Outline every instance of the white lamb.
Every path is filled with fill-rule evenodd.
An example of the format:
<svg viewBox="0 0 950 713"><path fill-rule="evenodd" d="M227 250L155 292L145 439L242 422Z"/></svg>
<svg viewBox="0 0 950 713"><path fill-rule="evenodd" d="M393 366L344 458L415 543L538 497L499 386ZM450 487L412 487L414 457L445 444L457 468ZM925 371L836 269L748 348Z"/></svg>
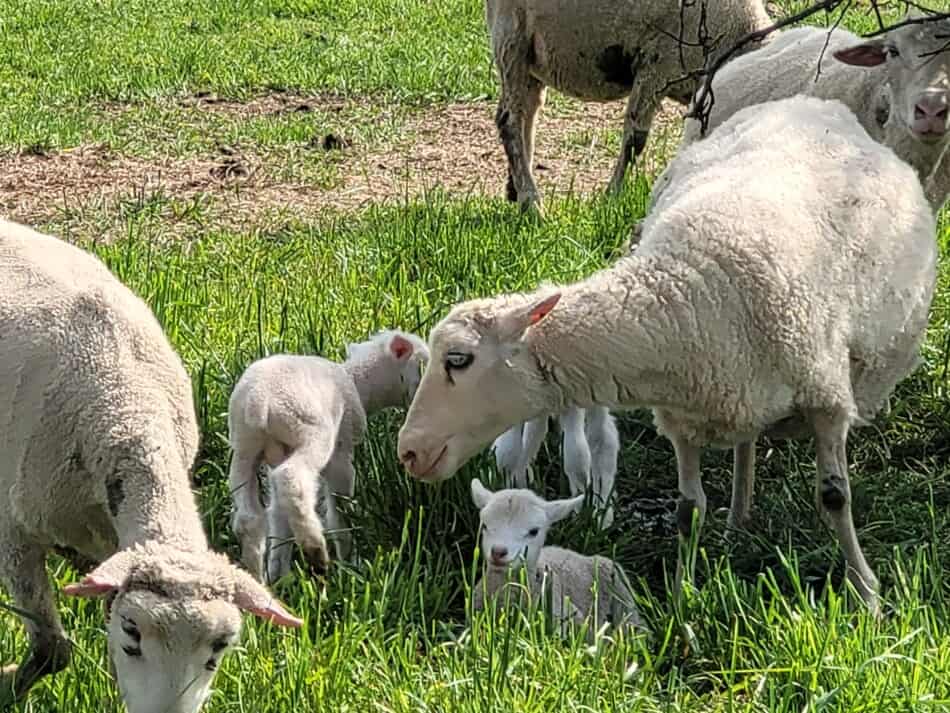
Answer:
<svg viewBox="0 0 950 713"><path fill-rule="evenodd" d="M294 540L299 545L309 565L317 570L325 569L329 561L323 528L317 509L319 495L324 495L327 524L335 533L334 542L338 559L348 559L353 538L335 500L338 495L351 498L354 488L353 452L364 436L368 415L385 408L408 404L415 392L429 351L423 341L412 333L382 332L366 342L348 345L346 362L338 363L316 356L274 355L250 364L235 387L229 403L229 436L233 454L229 478L235 506L232 524L242 546L242 558L249 571L261 580L265 561L268 580L272 583L290 571ZM262 463L269 467L270 504L264 512L256 475Z"/></svg>
<svg viewBox="0 0 950 713"><path fill-rule="evenodd" d="M578 510L583 502L583 494L568 500L547 501L526 489L507 489L492 493L477 479L472 479L471 488L473 503L480 509L481 532L481 553L484 558L483 578L474 586L473 609L483 610L486 595L501 604L506 594L517 604L524 604L519 578L522 567L532 602L537 603L544 597L550 596L551 616L563 626L588 623L588 634L591 638L607 623L618 629L632 630L643 627L625 574L620 564L601 556L585 556L570 550L544 544L549 527Z"/></svg>
<svg viewBox="0 0 950 713"><path fill-rule="evenodd" d="M610 183L610 191L620 191L628 165L643 152L654 117L664 96L686 105L697 88L697 79L679 80L704 66L704 43L713 57L730 48L746 34L770 26L771 22L761 0L718 0L714 3L666 0L486 0L486 17L502 88L495 121L508 159L507 199L518 202L523 208L541 210L541 203L532 173L535 122L548 86L582 100L602 102L628 98L620 153ZM750 42L741 51L753 50L759 44Z"/></svg>
<svg viewBox="0 0 950 713"><path fill-rule="evenodd" d="M21 666L9 666L0 671L0 709L22 699L38 680L67 666L72 647L63 629L45 567L48 552L65 547L80 558L101 563L80 582L66 587L66 595L106 597L108 646L118 685L130 713L196 713L208 694L220 659L240 636L241 609L290 627L302 624L251 577L209 549L188 479L199 439L190 380L149 308L92 256L75 247L12 222L0 221L0 451L4 455L0 469L0 580L20 612L30 639L29 653Z"/></svg>
<svg viewBox="0 0 950 713"><path fill-rule="evenodd" d="M615 422L607 409L600 407L585 409L571 407L556 416L562 435L562 450L564 466L572 496L591 491L595 505L603 510L600 521L602 527L609 528L613 521L612 498L619 451L619 436ZM506 475L509 486L523 488L528 486L528 471L537 456L548 430L549 416L543 416L514 426L496 439L492 446L498 470Z"/></svg>
<svg viewBox="0 0 950 713"><path fill-rule="evenodd" d="M643 239L635 252L578 284L543 288L531 295L506 295L458 304L429 336L433 367L426 370L399 436L398 455L414 477L431 482L446 478L510 425L569 407L599 404L612 408L653 407L656 424L674 445L679 476L681 537L688 540L694 507L702 524L707 507L699 470L702 448L754 443L760 433L815 434L817 459L816 504L834 530L847 558L849 577L872 610L877 610L877 581L860 548L853 523L845 443L850 428L873 418L898 382L916 367L933 291L937 258L934 216L914 171L889 149L872 140L842 103L798 97L742 109L705 140L689 146L673 161L678 171L644 224Z"/></svg>

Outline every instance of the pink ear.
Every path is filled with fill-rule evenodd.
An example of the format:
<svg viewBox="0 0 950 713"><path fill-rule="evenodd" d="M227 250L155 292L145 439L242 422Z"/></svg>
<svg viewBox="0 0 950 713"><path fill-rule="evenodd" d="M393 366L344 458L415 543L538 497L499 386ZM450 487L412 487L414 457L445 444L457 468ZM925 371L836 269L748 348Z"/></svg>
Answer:
<svg viewBox="0 0 950 713"><path fill-rule="evenodd" d="M91 573L80 582L69 584L63 590L66 595L80 597L101 597L119 589L119 583L108 581L96 576L96 573Z"/></svg>
<svg viewBox="0 0 950 713"><path fill-rule="evenodd" d="M878 66L886 61L887 57L883 44L876 42L870 42L857 45L836 51L833 55L836 60L849 65L868 67Z"/></svg>
<svg viewBox="0 0 950 713"><path fill-rule="evenodd" d="M239 600L234 603L241 609L261 618L269 621L274 625L298 628L303 625L303 620L292 615L276 600L272 600L272 602L262 607L251 604L244 606Z"/></svg>
<svg viewBox="0 0 950 713"><path fill-rule="evenodd" d="M530 313L529 318L530 325L534 325L546 316L555 306L559 301L561 297L561 293L557 293L547 298L533 307Z"/></svg>
<svg viewBox="0 0 950 713"><path fill-rule="evenodd" d="M297 628L303 625L303 621L289 613L277 599L264 587L244 571L235 570L235 583L234 604L240 609L259 617L267 620L276 625Z"/></svg>
<svg viewBox="0 0 950 713"><path fill-rule="evenodd" d="M411 341L396 333L392 338L389 345L390 351L397 360L402 360L409 357L413 353L414 347Z"/></svg>

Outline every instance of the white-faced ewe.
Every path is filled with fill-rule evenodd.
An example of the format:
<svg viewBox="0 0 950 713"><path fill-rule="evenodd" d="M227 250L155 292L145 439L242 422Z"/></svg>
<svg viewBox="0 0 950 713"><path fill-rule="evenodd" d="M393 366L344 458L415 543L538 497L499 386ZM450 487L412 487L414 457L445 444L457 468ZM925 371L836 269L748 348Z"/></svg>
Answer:
<svg viewBox="0 0 950 713"><path fill-rule="evenodd" d="M199 442L190 380L149 308L92 256L75 247L6 220L0 223L0 414L0 491L5 499L0 514L0 579L22 617L30 639L29 653L20 666L5 667L0 674L0 708L22 699L40 678L66 667L72 650L59 617L45 567L47 553L58 547L99 565L79 582L66 587L65 594L106 598L108 646L118 685L130 713L195 713L208 695L220 659L239 638L242 609L282 625L301 625L257 581L209 549L188 477Z"/></svg>
<svg viewBox="0 0 950 713"><path fill-rule="evenodd" d="M610 559L600 556L585 556L567 549L544 545L549 527L578 510L583 502L583 494L567 500L546 501L528 489L507 489L492 493L477 478L471 482L472 500L480 510L481 538L480 550L484 561L483 576L474 586L473 609L482 610L487 596L501 605L507 597L520 606L527 598L520 582L521 570L533 604L549 598L552 618L563 626L587 624L590 639L607 623L614 627L630 630L643 626L622 567Z"/></svg>
<svg viewBox="0 0 950 713"><path fill-rule="evenodd" d="M709 129L713 129L742 107L801 94L840 100L851 109L867 132L915 168L935 211L940 210L950 192L950 19L901 26L880 37L864 40L840 28L830 33L824 28L800 27L779 34L767 46L729 62L713 77L712 89L714 101L709 114ZM687 119L683 142L684 146L700 138L701 124L698 119ZM904 19L908 21L924 17L916 12ZM657 183L660 188L671 176L665 175Z"/></svg>
<svg viewBox="0 0 950 713"><path fill-rule="evenodd" d="M628 165L643 151L655 115L664 96L686 105L697 88L697 79L680 80L703 67L705 51L713 58L732 47L745 34L772 24L761 0L719 0L715 3L685 3L673 0L593 0L579 4L574 0L486 0L486 17L495 61L501 80L501 94L495 121L508 161L507 197L524 208L540 210L541 203L532 172L536 120L548 86L582 100L604 102L628 97L621 148L610 183L611 191L620 191ZM742 51L752 50L759 45L750 42Z"/></svg>
<svg viewBox="0 0 950 713"><path fill-rule="evenodd" d="M242 561L259 580L263 577L266 559L266 576L272 583L290 571L294 541L300 546L308 565L320 572L330 562L317 502L324 502L327 524L334 533L335 550L339 559L348 559L353 539L336 501L337 496L352 498L354 487L353 448L362 440L369 415L384 408L408 404L415 392L429 351L420 337L397 331L382 332L364 343L348 344L346 362L338 363L316 356L274 355L250 364L235 387L229 403L229 437L233 452L229 479L235 506L232 525L242 545ZM270 501L265 513L259 491L257 473L262 463L269 467Z"/></svg>
<svg viewBox="0 0 950 713"><path fill-rule="evenodd" d="M702 523L707 508L700 475L701 448L748 445L735 468L753 470L754 442L760 433L816 436L816 504L834 530L847 558L849 576L868 605L876 609L878 583L860 548L853 524L845 443L850 427L873 419L897 383L916 367L935 282L936 258L935 219L914 171L890 150L870 138L843 104L803 96L742 109L703 141L690 145L674 160L675 176L646 220L638 250L577 284L457 304L430 334L431 361L399 435L398 454L414 477L431 482L446 478L511 425L572 406L652 407L659 430L673 442L678 467L681 537L688 537L694 506Z"/></svg>
<svg viewBox="0 0 950 713"><path fill-rule="evenodd" d="M562 435L562 457L572 496L591 491L593 505L602 510L600 521L602 527L609 527L613 521L612 497L619 450L619 436L614 419L606 408L598 407L587 409L571 407L556 416ZM509 486L519 488L528 487L528 471L537 456L548 430L549 417L546 415L514 426L497 438L492 446L498 470L506 476Z"/></svg>

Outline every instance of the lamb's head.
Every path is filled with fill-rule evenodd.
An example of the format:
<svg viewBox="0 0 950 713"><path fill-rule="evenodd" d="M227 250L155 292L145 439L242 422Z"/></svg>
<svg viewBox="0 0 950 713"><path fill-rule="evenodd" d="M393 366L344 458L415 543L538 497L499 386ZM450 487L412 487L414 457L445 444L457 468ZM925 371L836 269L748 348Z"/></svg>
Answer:
<svg viewBox="0 0 950 713"><path fill-rule="evenodd" d="M348 363L359 363L369 367L361 373L373 382L369 385L373 393L373 401L383 406L403 404L408 405L412 400L420 383L422 371L429 358L429 351L425 342L416 335L395 330L381 332L364 342L347 344L346 359Z"/></svg>
<svg viewBox="0 0 950 713"><path fill-rule="evenodd" d="M451 476L467 461L512 425L556 409L559 396L532 350L530 328L547 315L557 304L561 293L527 299L523 296L510 296L467 302L456 307L430 334L431 359L399 435L398 451L400 459L413 477L432 482Z"/></svg>
<svg viewBox="0 0 950 713"><path fill-rule="evenodd" d="M217 667L228 650L238 641L241 629L241 609L281 625L295 627L302 625L266 589L246 573L231 565L224 556L211 552L187 553L162 545L149 544L121 551L88 574L82 581L65 587L68 596L107 597L107 625L109 654L120 692L130 713L197 713L209 694Z"/></svg>
<svg viewBox="0 0 950 713"><path fill-rule="evenodd" d="M578 511L584 500L583 494L570 499L547 501L528 489L506 489L492 493L477 479L472 479L471 490L473 502L480 509L481 537L480 550L489 571L502 572L506 570L516 571L525 566L529 572L534 571L549 528L553 524Z"/></svg>
<svg viewBox="0 0 950 713"><path fill-rule="evenodd" d="M890 121L904 127L917 140L927 143L939 143L950 138L950 38L950 19L900 26L881 37L837 51L834 55L837 60L852 65L870 67L886 64L887 83L889 87L891 107ZM909 15L905 20L921 20L924 16L916 12Z"/></svg>

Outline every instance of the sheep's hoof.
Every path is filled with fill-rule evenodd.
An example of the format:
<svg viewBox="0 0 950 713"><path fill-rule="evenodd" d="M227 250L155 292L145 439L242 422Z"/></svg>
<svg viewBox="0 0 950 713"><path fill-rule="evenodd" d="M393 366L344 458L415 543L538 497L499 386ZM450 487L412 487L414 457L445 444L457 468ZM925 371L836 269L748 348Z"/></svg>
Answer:
<svg viewBox="0 0 950 713"><path fill-rule="evenodd" d="M330 563L326 548L316 547L306 549L302 552L310 573L315 576L320 577L324 576L328 573Z"/></svg>
<svg viewBox="0 0 950 713"><path fill-rule="evenodd" d="M543 219L544 215L544 210L541 202L539 198L535 196L526 199L519 202L522 214L535 219Z"/></svg>

